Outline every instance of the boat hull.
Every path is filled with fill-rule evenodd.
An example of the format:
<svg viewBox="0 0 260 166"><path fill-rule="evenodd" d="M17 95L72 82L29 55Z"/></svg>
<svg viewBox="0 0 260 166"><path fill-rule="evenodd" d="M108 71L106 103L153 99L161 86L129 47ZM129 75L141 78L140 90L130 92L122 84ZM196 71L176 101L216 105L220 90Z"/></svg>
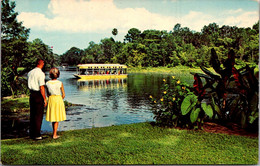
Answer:
<svg viewBox="0 0 260 166"><path fill-rule="evenodd" d="M86 80L93 80L108 79L114 79L121 78L119 79L127 78L128 75L126 74L116 75L112 75L106 74L108 75L104 74L106 75L80 75L74 74L75 77L79 79Z"/></svg>

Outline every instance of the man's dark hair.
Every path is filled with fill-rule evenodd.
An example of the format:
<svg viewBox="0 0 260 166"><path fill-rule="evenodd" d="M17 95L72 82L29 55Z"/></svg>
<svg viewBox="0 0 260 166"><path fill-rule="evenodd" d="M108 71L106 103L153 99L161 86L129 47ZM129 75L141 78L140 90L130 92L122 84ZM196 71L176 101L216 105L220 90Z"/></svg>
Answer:
<svg viewBox="0 0 260 166"><path fill-rule="evenodd" d="M37 59L36 63L36 67L40 62L41 61L45 61L42 59Z"/></svg>

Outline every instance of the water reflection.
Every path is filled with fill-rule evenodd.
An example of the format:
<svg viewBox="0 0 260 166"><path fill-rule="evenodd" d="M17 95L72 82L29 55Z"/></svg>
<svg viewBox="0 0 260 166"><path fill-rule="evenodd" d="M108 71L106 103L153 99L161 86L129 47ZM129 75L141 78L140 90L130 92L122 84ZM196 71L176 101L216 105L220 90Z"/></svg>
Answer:
<svg viewBox="0 0 260 166"><path fill-rule="evenodd" d="M118 88L126 88L127 84L127 80L125 79L115 79L99 80L88 80L80 79L78 80L77 81L77 86L80 91L91 91L97 89L102 89L107 88L111 89Z"/></svg>

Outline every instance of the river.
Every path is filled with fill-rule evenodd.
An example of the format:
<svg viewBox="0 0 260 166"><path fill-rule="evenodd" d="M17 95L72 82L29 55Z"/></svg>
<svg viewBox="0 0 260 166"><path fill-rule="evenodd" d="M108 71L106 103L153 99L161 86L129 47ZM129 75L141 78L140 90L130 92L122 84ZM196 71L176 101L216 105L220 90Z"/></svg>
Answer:
<svg viewBox="0 0 260 166"><path fill-rule="evenodd" d="M172 75L160 74L129 74L126 79L121 79L86 81L78 81L73 75L76 71L61 71L60 76L58 79L63 82L66 95L65 100L74 104L79 104L83 106L74 106L66 111L67 120L60 122L58 130L61 131L99 127L142 122L153 121L153 114L151 110L151 106L149 96L157 96L161 93L160 89L164 79L169 80ZM44 116L42 127L42 132L52 132L52 127L51 123L46 121ZM49 79L48 75L46 73L46 79Z"/></svg>

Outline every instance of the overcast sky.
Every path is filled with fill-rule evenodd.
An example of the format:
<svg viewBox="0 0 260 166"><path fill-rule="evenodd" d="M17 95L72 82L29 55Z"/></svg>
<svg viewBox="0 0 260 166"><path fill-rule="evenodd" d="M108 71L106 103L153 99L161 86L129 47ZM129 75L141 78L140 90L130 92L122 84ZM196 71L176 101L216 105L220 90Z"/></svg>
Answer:
<svg viewBox="0 0 260 166"><path fill-rule="evenodd" d="M95 43L99 43L101 39L113 37L112 32L113 27L118 29L118 34L115 39L122 42L124 38L130 28L137 28L142 31L149 29L164 30L171 31L176 24L180 23L182 27L187 27L195 31L200 32L204 25L215 22L220 26L225 25L244 27L252 27L259 19L259 0L15 0L16 4L15 12L18 12L18 21L22 21L24 26L31 29L29 41L39 38L46 44L53 47L54 53L63 54L73 46L83 49L88 47L90 41L94 41Z"/></svg>

